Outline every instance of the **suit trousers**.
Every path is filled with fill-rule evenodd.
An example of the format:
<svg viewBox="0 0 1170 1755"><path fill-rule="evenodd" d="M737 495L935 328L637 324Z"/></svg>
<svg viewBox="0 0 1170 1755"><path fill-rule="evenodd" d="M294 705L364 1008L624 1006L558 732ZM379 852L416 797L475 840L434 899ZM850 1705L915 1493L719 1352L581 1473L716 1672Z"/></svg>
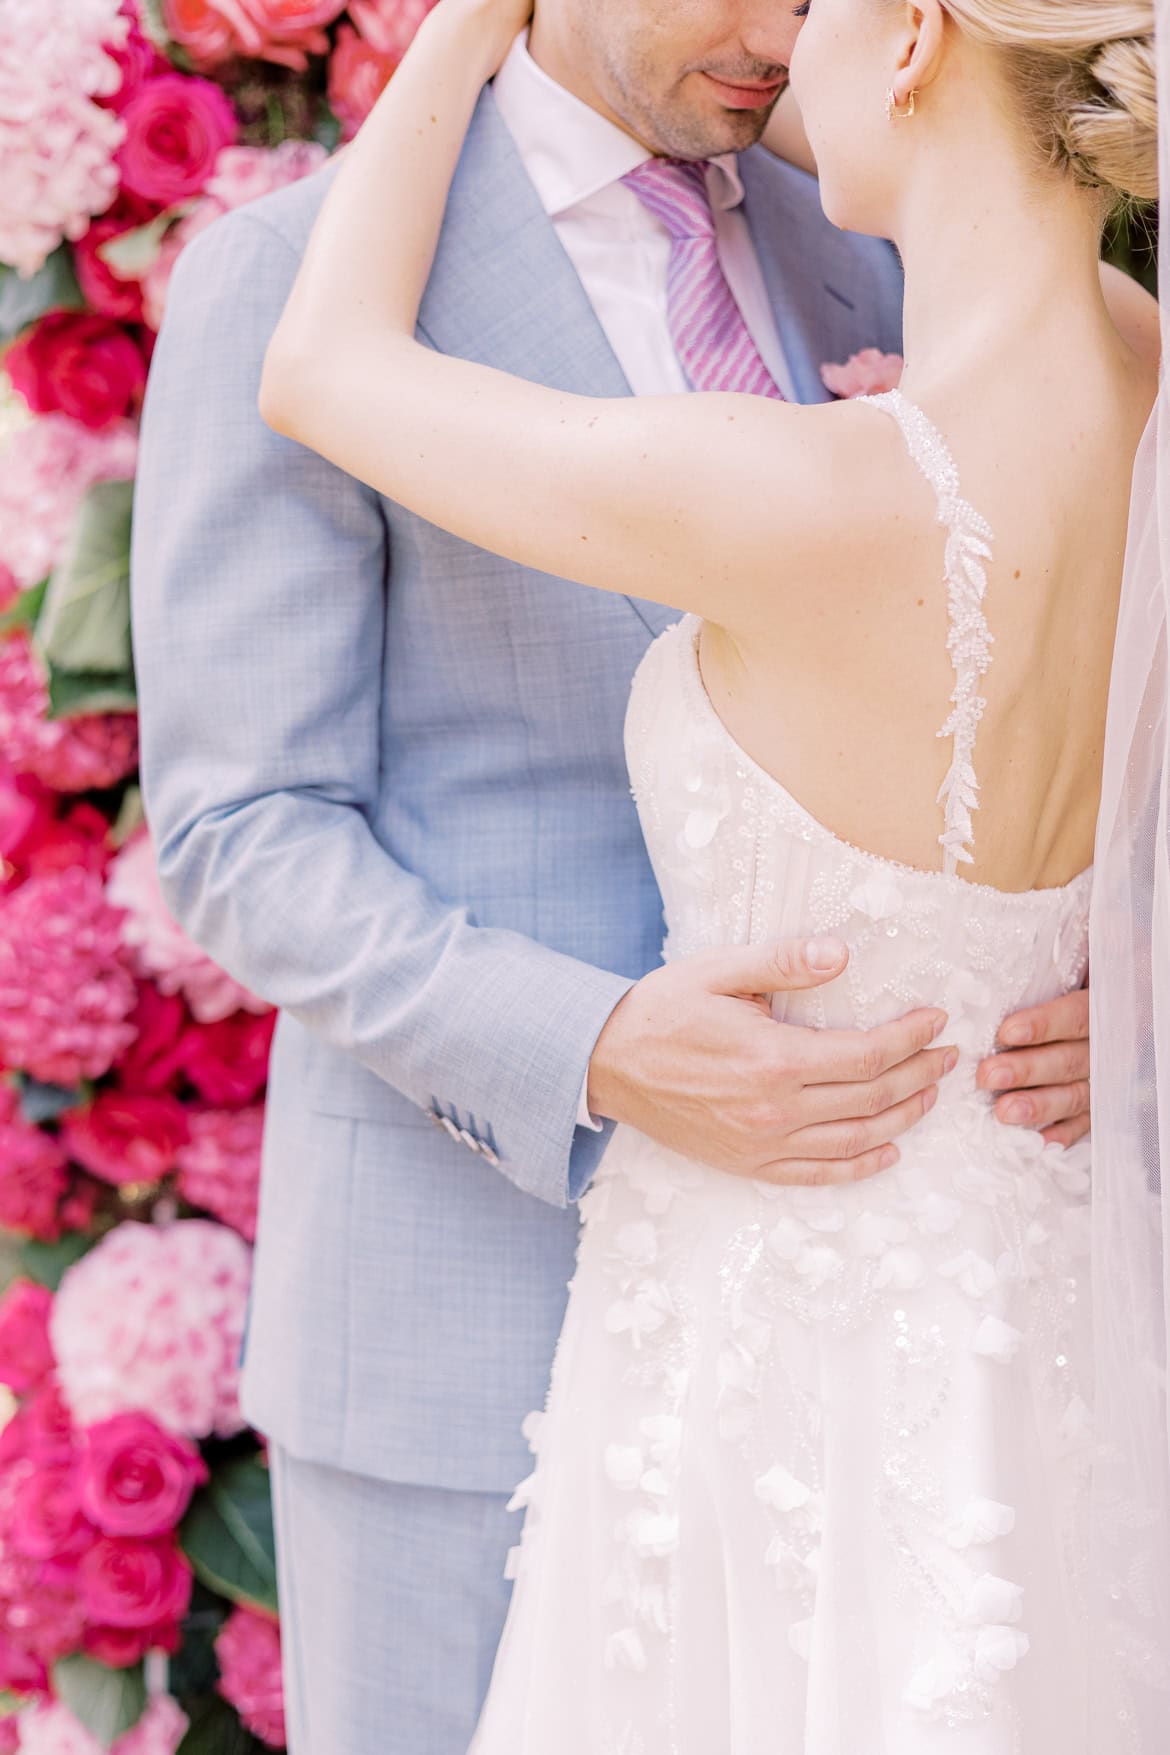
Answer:
<svg viewBox="0 0 1170 1755"><path fill-rule="evenodd" d="M274 1443L270 1452L282 1628L289 1755L466 1755L488 1685L512 1587L503 1578L506 1551L519 1537L520 1519L506 1510L507 1495L447 1490L371 1479L295 1458Z"/></svg>

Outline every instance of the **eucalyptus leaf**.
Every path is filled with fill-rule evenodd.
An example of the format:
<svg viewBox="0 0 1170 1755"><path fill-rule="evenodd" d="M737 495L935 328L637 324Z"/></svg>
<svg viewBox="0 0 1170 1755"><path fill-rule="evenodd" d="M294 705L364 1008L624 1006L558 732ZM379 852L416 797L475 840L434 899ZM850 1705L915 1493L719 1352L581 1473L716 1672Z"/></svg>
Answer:
<svg viewBox="0 0 1170 1755"><path fill-rule="evenodd" d="M52 1682L57 1695L104 1749L108 1749L115 1740L137 1724L145 1708L147 1695L142 1668L112 1669L79 1654L60 1659L52 1668Z"/></svg>
<svg viewBox="0 0 1170 1755"><path fill-rule="evenodd" d="M48 580L44 580L22 592L7 612L0 616L0 638L17 629L34 627L40 612L48 585Z"/></svg>
<svg viewBox="0 0 1170 1755"><path fill-rule="evenodd" d="M136 708L137 700L133 674L129 671L120 676L90 672L75 673L49 666L49 719L61 719L97 713L133 712Z"/></svg>
<svg viewBox="0 0 1170 1755"><path fill-rule="evenodd" d="M87 1084L69 1087L39 1081L26 1077L21 1082L19 1097L21 1113L24 1120L36 1126L54 1119L68 1109L80 1107L88 1098L93 1088Z"/></svg>
<svg viewBox="0 0 1170 1755"><path fill-rule="evenodd" d="M121 675L132 669L129 579L133 483L120 481L96 483L86 494L72 527L66 552L49 578L36 629L37 645L47 664L75 673L100 672Z"/></svg>
<svg viewBox="0 0 1170 1755"><path fill-rule="evenodd" d="M269 1472L254 1458L232 1460L214 1472L208 1485L198 1493L180 1531L181 1544L201 1582L227 1599L272 1613L277 1612L277 1586Z"/></svg>
<svg viewBox="0 0 1170 1755"><path fill-rule="evenodd" d="M70 1232L54 1243L32 1241L24 1242L19 1253L21 1266L30 1279L54 1292L58 1289L67 1271L86 1255L98 1239L87 1233Z"/></svg>
<svg viewBox="0 0 1170 1755"><path fill-rule="evenodd" d="M84 303L73 268L71 253L63 244L46 261L40 270L29 278L21 278L14 268L0 264L0 343L9 341L28 325L50 310L60 308L81 309Z"/></svg>

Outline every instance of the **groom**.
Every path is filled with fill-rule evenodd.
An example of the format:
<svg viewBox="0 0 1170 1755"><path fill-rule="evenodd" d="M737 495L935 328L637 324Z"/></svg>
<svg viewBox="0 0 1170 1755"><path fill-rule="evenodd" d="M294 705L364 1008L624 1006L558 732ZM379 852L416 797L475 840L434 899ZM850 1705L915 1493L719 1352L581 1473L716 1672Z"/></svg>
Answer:
<svg viewBox="0 0 1170 1755"><path fill-rule="evenodd" d="M255 405L261 360L325 189L328 172L223 219L187 251L177 271L147 401L135 534L135 636L142 697L146 799L167 895L180 920L223 966L282 1009L272 1062L259 1245L246 1365L246 1412L271 1440L292 1755L462 1755L471 1736L506 1608L505 1552L519 1533L505 1501L528 1465L518 1426L543 1395L574 1257L576 1200L591 1179L613 1120L627 1121L730 1172L801 1181L870 1163L943 1067L929 1017L893 1024L829 1052L815 1035L764 1021L746 995L830 978L841 966L824 947L741 948L659 970L660 904L629 795L620 731L632 672L669 611L534 578L423 523L262 426ZM774 0L541 0L535 24L480 103L421 317L430 344L574 391L610 395L687 389L664 299L673 228L717 265L704 283L732 319L739 365L799 401L824 398L818 368L866 346L898 348L900 282L890 250L827 226L810 179L750 148L780 88L795 22ZM1036 1047L1007 1071L1030 1091L1021 1121L1083 1132L1083 1007L1073 998L1020 1021ZM648 144L669 158L712 161L683 222L638 192ZM729 365L714 351L700 368L717 388Z"/></svg>

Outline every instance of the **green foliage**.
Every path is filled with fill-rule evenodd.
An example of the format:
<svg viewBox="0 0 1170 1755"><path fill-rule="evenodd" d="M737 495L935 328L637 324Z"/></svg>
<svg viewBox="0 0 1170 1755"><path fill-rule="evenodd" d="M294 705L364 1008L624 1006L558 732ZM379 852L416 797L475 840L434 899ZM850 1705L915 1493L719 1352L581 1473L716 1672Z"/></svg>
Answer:
<svg viewBox="0 0 1170 1755"><path fill-rule="evenodd" d="M40 270L28 279L22 279L14 268L0 263L0 343L8 342L44 313L55 308L83 309L85 302L79 289L68 246L61 245L47 260Z"/></svg>
<svg viewBox="0 0 1170 1755"><path fill-rule="evenodd" d="M189 1728L176 1755L258 1755L265 1747L246 1730L233 1708L219 1695L204 1696L186 1708L190 1719Z"/></svg>
<svg viewBox="0 0 1170 1755"><path fill-rule="evenodd" d="M57 1291L66 1272L93 1248L98 1239L90 1233L70 1232L53 1244L34 1240L23 1243L19 1253L20 1264L29 1278L52 1291Z"/></svg>
<svg viewBox="0 0 1170 1755"><path fill-rule="evenodd" d="M18 629L34 629L48 587L48 579L23 591L6 613L0 616L0 638Z"/></svg>
<svg viewBox="0 0 1170 1755"><path fill-rule="evenodd" d="M61 1660L51 1669L54 1691L104 1749L108 1749L114 1741L138 1723L146 1704L146 1691L142 1666L129 1669L111 1669L77 1653Z"/></svg>
<svg viewBox="0 0 1170 1755"><path fill-rule="evenodd" d="M232 1459L214 1471L209 1484L198 1493L180 1531L181 1544L202 1584L231 1601L273 1613L277 1612L277 1586L269 1472L255 1458Z"/></svg>
<svg viewBox="0 0 1170 1755"><path fill-rule="evenodd" d="M36 644L49 665L74 673L97 672L121 676L131 670L129 574L133 483L109 480L92 486L80 506L63 558L50 577L36 626Z"/></svg>

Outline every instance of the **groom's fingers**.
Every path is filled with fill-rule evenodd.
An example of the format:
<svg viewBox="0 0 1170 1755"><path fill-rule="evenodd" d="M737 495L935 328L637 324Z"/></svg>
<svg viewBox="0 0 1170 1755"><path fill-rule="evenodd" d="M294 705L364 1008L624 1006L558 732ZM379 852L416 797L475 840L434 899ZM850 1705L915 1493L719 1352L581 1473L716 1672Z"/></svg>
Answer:
<svg viewBox="0 0 1170 1755"><path fill-rule="evenodd" d="M916 1094L877 1116L822 1123L798 1130L789 1137L788 1146L794 1159L812 1159L855 1160L891 1142L916 1124L934 1107L938 1094L936 1085Z"/></svg>
<svg viewBox="0 0 1170 1755"><path fill-rule="evenodd" d="M820 1083L806 1087L805 1093L812 1122L831 1121L878 1116L941 1082L957 1066L958 1050L946 1045L918 1052L870 1082Z"/></svg>

